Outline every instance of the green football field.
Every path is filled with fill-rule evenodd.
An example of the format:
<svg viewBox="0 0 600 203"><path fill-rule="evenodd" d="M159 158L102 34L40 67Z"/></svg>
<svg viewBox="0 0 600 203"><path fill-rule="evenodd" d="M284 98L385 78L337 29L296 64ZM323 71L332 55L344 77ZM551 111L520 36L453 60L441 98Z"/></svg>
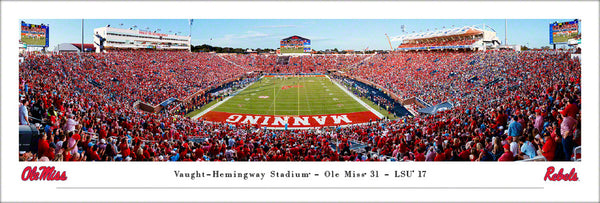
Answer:
<svg viewBox="0 0 600 203"><path fill-rule="evenodd" d="M568 42L568 40L576 37L577 35L577 33L570 33L569 35L563 36L556 34L553 35L553 42L556 43L563 43Z"/></svg>
<svg viewBox="0 0 600 203"><path fill-rule="evenodd" d="M44 38L40 38L26 37L22 37L21 40L24 44L35 46L44 46L46 43L46 39Z"/></svg>
<svg viewBox="0 0 600 203"><path fill-rule="evenodd" d="M282 48L280 49L281 53L305 53L304 50L304 48L300 47L301 48L285 47L287 48Z"/></svg>
<svg viewBox="0 0 600 203"><path fill-rule="evenodd" d="M360 104L326 77L264 77L247 88L212 110L213 111L236 113L264 115L308 115L335 114L368 111L369 110Z"/></svg>

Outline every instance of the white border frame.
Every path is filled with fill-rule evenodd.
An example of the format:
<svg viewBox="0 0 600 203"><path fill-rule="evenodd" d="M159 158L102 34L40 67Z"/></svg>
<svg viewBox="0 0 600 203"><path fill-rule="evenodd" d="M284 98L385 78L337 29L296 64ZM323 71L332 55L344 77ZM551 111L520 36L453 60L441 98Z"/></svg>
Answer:
<svg viewBox="0 0 600 203"><path fill-rule="evenodd" d="M185 2L70 2L59 6L54 2L12 2L2 1L2 19L2 61L2 93L1 164L1 201L53 201L68 202L93 201L278 201L346 201L365 202L394 201L550 201L565 202L598 201L598 108L598 2L455 2L451 1L431 3L427 2ZM206 18L211 19L234 18L290 18L295 19L343 18L391 19L414 18L449 18L454 19L473 18L502 19L507 17L522 19L546 18L559 19L581 18L584 37L582 62L583 110L583 162L489 163L278 163L86 163L39 163L17 162L17 111L17 48L19 19L68 18L106 18L109 11L111 18ZM257 171L284 170L324 172L330 170L341 172L345 170L368 171L374 169L386 172L405 169L428 170L429 176L425 179L358 179L337 179L321 177L309 180L283 179L271 179L263 181L223 180L186 180L173 178L173 170L220 170ZM68 180L63 182L24 182L20 180L20 174L26 166L43 166L48 165L56 166L58 170L67 171ZM576 182L544 182L543 177L548 166L567 169L576 168L580 180ZM135 186L154 186L177 187L210 186L214 189L113 189L91 190L56 189L58 187L79 187L83 186L110 187L116 185L124 187ZM321 186L338 188L326 189L220 189L215 187L229 187L234 186L257 187L308 187ZM287 12L283 7L310 8L310 16L303 12ZM518 188L506 189L492 187L509 187L517 185L544 189L523 190ZM372 187L389 187L374 190L366 188L346 189L341 188L354 185ZM489 187L478 190L460 190L456 187ZM161 12L142 12L159 8ZM392 188L397 186L410 186L415 188ZM441 188L423 189L417 186Z"/></svg>

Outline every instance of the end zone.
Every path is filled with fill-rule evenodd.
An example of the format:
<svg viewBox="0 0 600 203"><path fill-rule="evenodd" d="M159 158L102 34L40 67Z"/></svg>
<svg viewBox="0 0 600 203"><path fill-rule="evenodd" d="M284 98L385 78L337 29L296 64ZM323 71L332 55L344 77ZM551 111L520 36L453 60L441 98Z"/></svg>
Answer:
<svg viewBox="0 0 600 203"><path fill-rule="evenodd" d="M311 115L258 115L210 111L201 117L206 121L228 123L236 125L253 125L259 127L266 127L270 129L296 129L316 128L320 127L339 126L345 126L355 124L367 123L379 119L379 117L370 111L358 112L339 114Z"/></svg>

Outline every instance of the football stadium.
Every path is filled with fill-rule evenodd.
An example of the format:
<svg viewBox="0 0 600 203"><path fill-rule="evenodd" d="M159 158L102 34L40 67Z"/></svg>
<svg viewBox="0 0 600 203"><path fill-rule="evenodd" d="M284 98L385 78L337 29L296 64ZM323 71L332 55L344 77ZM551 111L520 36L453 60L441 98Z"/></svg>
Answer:
<svg viewBox="0 0 600 203"><path fill-rule="evenodd" d="M353 95L345 91L344 88L334 83L324 75L301 75L297 76L289 75L274 76L268 75L239 93L208 109L209 113L195 115L190 118L201 117L209 121L225 121L229 123L237 123L255 125L276 128L293 129L353 124L353 120L360 123L381 119L382 115Z"/></svg>
<svg viewBox="0 0 600 203"><path fill-rule="evenodd" d="M399 44L393 50L364 53L318 53L314 51L316 41L296 35L280 40L279 53L221 53L192 51L192 38L188 36L106 26L94 29L93 35L95 52L22 52L19 67L19 160L25 161L451 161L581 161L581 76L580 49L535 49L521 50L515 46L506 46L496 35L496 31L488 26L449 26L444 29L406 34L393 39ZM567 43L568 38L580 37L577 24L549 22L551 39L553 34L557 43ZM24 34L37 27L23 24ZM568 30L556 35L552 28Z"/></svg>

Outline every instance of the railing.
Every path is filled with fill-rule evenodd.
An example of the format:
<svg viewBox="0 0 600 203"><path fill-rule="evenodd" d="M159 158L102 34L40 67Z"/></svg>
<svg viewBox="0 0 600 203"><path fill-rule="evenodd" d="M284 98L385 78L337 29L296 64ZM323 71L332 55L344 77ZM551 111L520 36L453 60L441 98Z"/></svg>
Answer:
<svg viewBox="0 0 600 203"><path fill-rule="evenodd" d="M574 148L573 153L573 157L570 159L573 161L581 161L581 158L577 158L578 153L580 156L581 152L581 146L577 146L579 147Z"/></svg>
<svg viewBox="0 0 600 203"><path fill-rule="evenodd" d="M39 123L42 123L44 121L42 119L36 118L32 116L29 116L30 119L33 119L39 121ZM32 123L30 122L29 122L30 124Z"/></svg>
<svg viewBox="0 0 600 203"><path fill-rule="evenodd" d="M402 105L408 105L413 104L421 108L426 108L431 106L430 104L426 103L418 98L416 97L411 97L413 98L406 99L401 102Z"/></svg>
<svg viewBox="0 0 600 203"><path fill-rule="evenodd" d="M84 131L82 131L83 134L87 134L91 135L91 139L93 141L91 142L98 143L99 139L98 139L99 137L97 133L90 132Z"/></svg>
<svg viewBox="0 0 600 203"><path fill-rule="evenodd" d="M421 114L412 107L413 106L407 105L403 105L405 109L406 109L412 114L415 116L417 116Z"/></svg>
<svg viewBox="0 0 600 203"><path fill-rule="evenodd" d="M536 156L536 157L528 159L516 161L519 162L537 162L541 161L545 162L548 160L543 156Z"/></svg>

